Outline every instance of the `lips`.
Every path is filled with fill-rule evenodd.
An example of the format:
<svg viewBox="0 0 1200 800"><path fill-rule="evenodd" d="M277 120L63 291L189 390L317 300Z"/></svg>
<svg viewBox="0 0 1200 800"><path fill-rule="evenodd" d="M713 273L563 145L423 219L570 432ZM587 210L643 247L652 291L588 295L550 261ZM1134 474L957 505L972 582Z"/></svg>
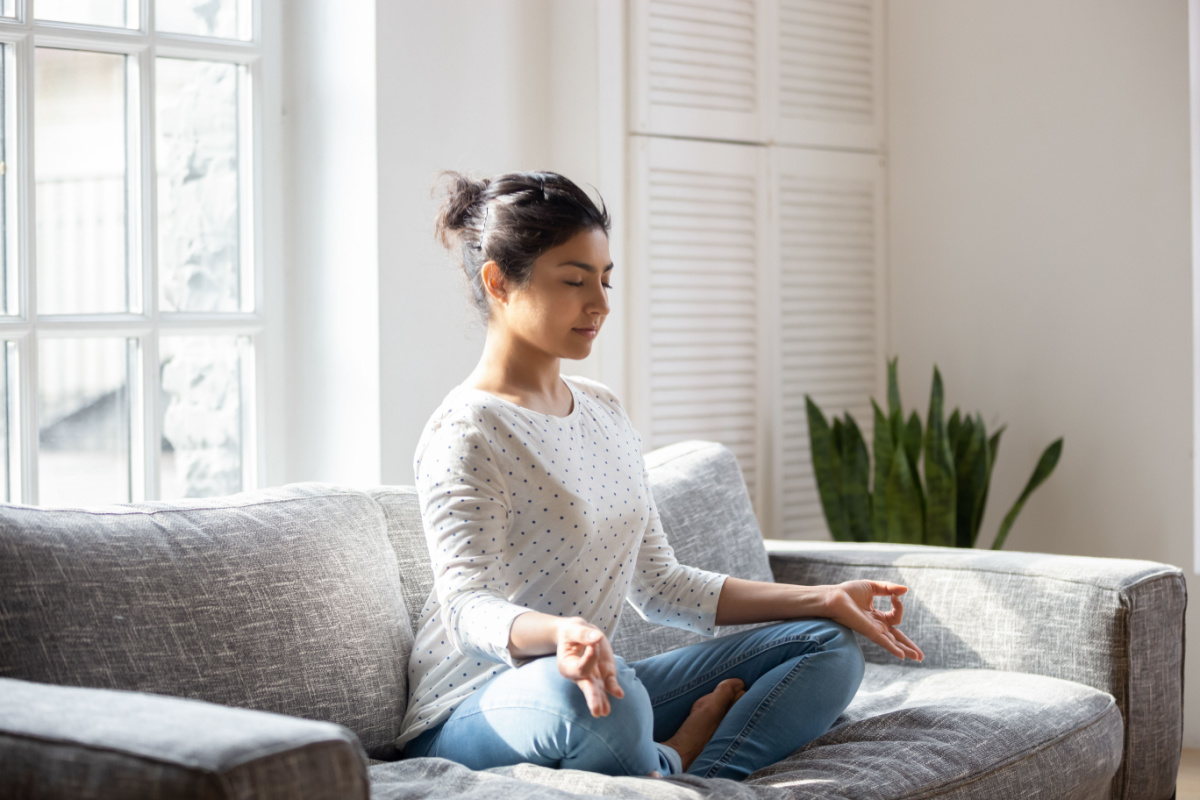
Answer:
<svg viewBox="0 0 1200 800"><path fill-rule="evenodd" d="M574 331L588 338L594 338L598 332L598 328L592 327L585 328L573 328Z"/></svg>

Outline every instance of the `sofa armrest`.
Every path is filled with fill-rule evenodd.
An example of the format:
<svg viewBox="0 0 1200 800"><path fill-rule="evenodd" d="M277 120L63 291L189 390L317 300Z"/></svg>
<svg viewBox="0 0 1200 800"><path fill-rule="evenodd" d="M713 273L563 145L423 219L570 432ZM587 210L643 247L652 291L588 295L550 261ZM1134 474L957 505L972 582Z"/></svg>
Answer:
<svg viewBox="0 0 1200 800"><path fill-rule="evenodd" d="M1182 706L1186 589L1183 573L1175 566L1149 561L924 546L766 540L775 580L807 586L867 578L908 585L902 630L924 650L924 668L983 668L1031 673L1071 680L1111 693L1116 700L1126 725L1123 766L1114 780L1114 797L1170 797L1175 783L1182 740ZM859 636L867 660L880 663L896 663L895 657Z"/></svg>
<svg viewBox="0 0 1200 800"><path fill-rule="evenodd" d="M0 678L0 783L11 796L26 798L128 798L132 800L170 798L205 800L212 798L302 798L314 800L368 798L369 786L365 752L354 733L340 725L174 697L126 691L61 686Z"/></svg>

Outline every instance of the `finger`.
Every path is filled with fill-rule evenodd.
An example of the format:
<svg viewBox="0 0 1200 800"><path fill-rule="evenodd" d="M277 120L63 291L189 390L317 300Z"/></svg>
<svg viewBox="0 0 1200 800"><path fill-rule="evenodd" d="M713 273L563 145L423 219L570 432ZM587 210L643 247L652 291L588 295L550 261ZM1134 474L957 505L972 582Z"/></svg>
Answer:
<svg viewBox="0 0 1200 800"><path fill-rule="evenodd" d="M607 716L608 712L607 703L607 699L604 693L597 690L595 683L591 680L586 678L577 682L577 684L583 692L590 712L593 717L598 717Z"/></svg>
<svg viewBox="0 0 1200 800"><path fill-rule="evenodd" d="M891 602L892 608L886 611L876 608L872 608L876 616L879 620L890 626L896 626L901 623L903 615L903 606L902 602L898 596L891 596Z"/></svg>
<svg viewBox="0 0 1200 800"><path fill-rule="evenodd" d="M895 595L907 593L908 588L902 585L888 582L874 581L867 581L871 584L873 592L877 595Z"/></svg>
<svg viewBox="0 0 1200 800"><path fill-rule="evenodd" d="M579 657L580 674L585 675L591 675L595 672L597 667L596 660L596 651L593 645L587 645L583 650Z"/></svg>
<svg viewBox="0 0 1200 800"><path fill-rule="evenodd" d="M888 626L874 619L868 618L866 625L860 631L869 639L901 659L905 658L904 652L890 634Z"/></svg>
<svg viewBox="0 0 1200 800"><path fill-rule="evenodd" d="M919 661L923 659L923 655L908 638L908 637L896 628L889 628L888 633L892 639L904 652L907 658Z"/></svg>
<svg viewBox="0 0 1200 800"><path fill-rule="evenodd" d="M924 657L923 651L903 632L898 629L893 629L893 633L901 643L913 649L916 655L914 657L919 661L923 661Z"/></svg>
<svg viewBox="0 0 1200 800"><path fill-rule="evenodd" d="M620 685L618 678L615 656L610 646L602 646L600 656L600 669L606 690L618 698L623 698L625 694L623 689Z"/></svg>

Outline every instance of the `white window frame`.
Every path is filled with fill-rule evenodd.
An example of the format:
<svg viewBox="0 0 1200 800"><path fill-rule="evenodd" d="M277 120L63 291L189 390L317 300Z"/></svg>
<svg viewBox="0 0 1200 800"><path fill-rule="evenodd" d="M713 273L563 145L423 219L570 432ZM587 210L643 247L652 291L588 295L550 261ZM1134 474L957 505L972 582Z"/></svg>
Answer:
<svg viewBox="0 0 1200 800"><path fill-rule="evenodd" d="M251 354L242 360L242 489L260 488L267 473L266 450L267 404L283 393L266 389L280 385L279 377L266 371L268 348L277 349L278 301L266 291L279 292L278 232L263 222L278 219L281 124L263 110L279 108L281 73L280 0L247 0L252 16L251 38L243 42L180 34L153 32L154 0L132 0L140 27L123 29L34 20L36 0L7 0L5 11L15 11L15 18L0 19L0 43L7 46L5 72L9 138L7 153L10 273L15 267L17 314L0 317L0 340L15 342L18 366L10 371L9 438L10 487L12 502L38 503L37 340L50 337L119 337L136 340L139 346L129 368L131 502L160 498L161 396L159 389L159 338L178 335L246 335L252 343ZM33 84L35 47L48 46L124 54L138 83L138 108L130 110L128 181L140 189L128 216L131 270L140 269L140 280L130 296L140 296L140 312L38 315L36 304L36 212L33 137L34 109ZM159 56L216 60L246 67L250 80L239 88L242 153L250 155L251 170L239 172L242 227L242 271L252 270L254 280L241 282L242 306L253 310L234 312L160 312L158 286L155 72L151 67Z"/></svg>

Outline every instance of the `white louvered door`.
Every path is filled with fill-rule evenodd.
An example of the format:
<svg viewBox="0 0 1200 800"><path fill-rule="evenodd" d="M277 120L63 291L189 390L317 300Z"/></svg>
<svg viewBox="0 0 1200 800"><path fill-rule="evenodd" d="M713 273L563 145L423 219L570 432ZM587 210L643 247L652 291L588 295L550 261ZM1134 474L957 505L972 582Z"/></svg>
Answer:
<svg viewBox="0 0 1200 800"><path fill-rule="evenodd" d="M775 0L777 20L771 42L775 118L771 141L783 144L875 150L882 145L883 17L882 0Z"/></svg>
<svg viewBox="0 0 1200 800"><path fill-rule="evenodd" d="M690 438L719 441L735 453L757 512L761 509L762 474L765 455L762 442L764 399L760 265L764 262L767 221L765 148L635 136L632 140L634 175L631 211L634 263L630 265L632 320L630 348L634 410L647 450Z"/></svg>
<svg viewBox="0 0 1200 800"><path fill-rule="evenodd" d="M747 141L762 141L769 109L768 92L769 50L764 46L770 8L768 0L631 0L630 24L632 69L632 128L633 132Z"/></svg>
<svg viewBox="0 0 1200 800"><path fill-rule="evenodd" d="M883 269L883 166L878 155L772 147L772 226L777 234L778 274L775 294L779 324L776 334L777 364L773 370L779 435L775 437L774 470L777 478L773 528L779 538L825 538L827 529L813 476L804 395L811 395L832 425L832 418L850 411L870 446L873 428L872 395L886 408L886 398L879 393L886 372L884 363L886 298Z"/></svg>
<svg viewBox="0 0 1200 800"><path fill-rule="evenodd" d="M764 535L782 538L827 538L812 468L803 395L811 394L828 416L851 412L868 440L873 429L869 400L885 387L884 175L883 0L628 0L630 93L629 146L629 384L633 415L650 449L688 438L714 439L731 447L739 459Z"/></svg>

